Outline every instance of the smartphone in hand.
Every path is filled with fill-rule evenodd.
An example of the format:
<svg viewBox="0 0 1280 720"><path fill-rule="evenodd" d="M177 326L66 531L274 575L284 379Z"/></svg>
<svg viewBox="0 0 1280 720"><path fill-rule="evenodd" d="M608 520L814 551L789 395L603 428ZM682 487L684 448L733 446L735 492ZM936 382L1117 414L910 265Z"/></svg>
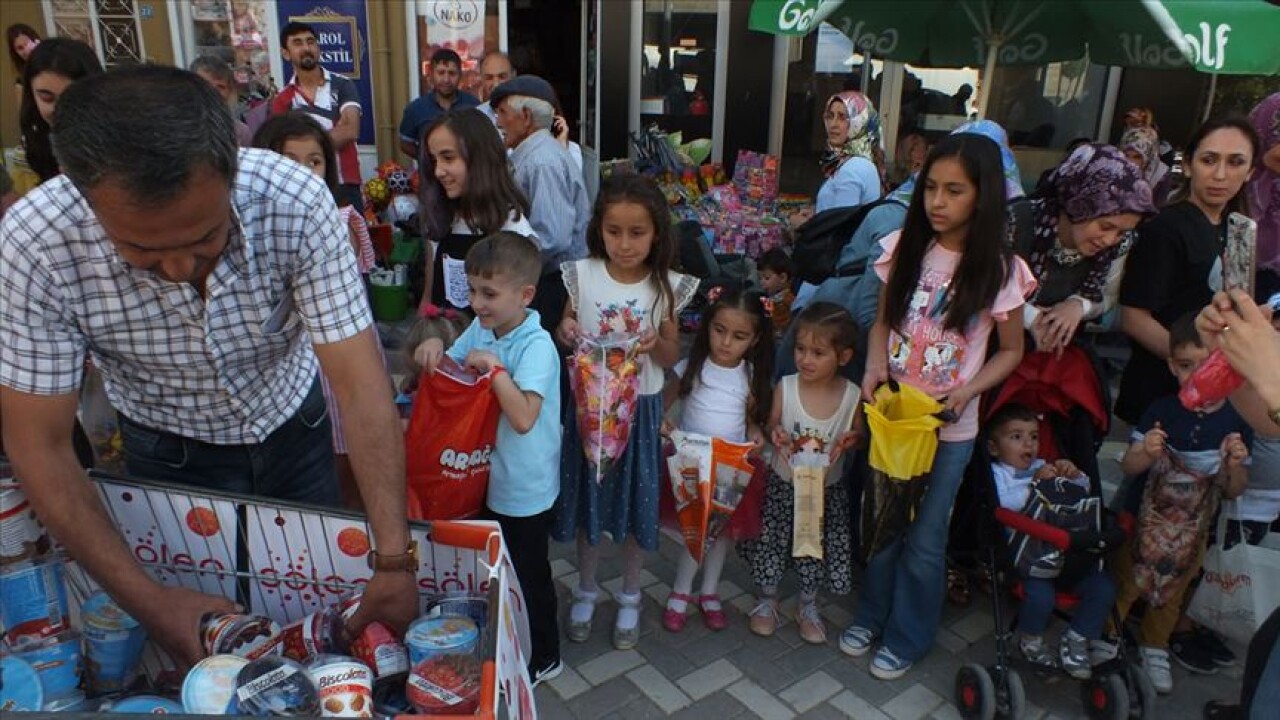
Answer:
<svg viewBox="0 0 1280 720"><path fill-rule="evenodd" d="M1222 266L1224 290L1241 289L1253 297L1255 287L1257 222L1240 213L1232 212L1227 219L1227 231Z"/></svg>

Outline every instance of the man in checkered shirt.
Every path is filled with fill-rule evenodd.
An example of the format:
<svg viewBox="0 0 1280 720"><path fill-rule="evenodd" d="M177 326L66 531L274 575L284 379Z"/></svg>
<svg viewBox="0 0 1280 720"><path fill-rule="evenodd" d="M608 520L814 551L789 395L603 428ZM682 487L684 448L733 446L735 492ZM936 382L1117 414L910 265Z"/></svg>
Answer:
<svg viewBox="0 0 1280 720"><path fill-rule="evenodd" d="M347 442L381 562L395 566L409 552L400 425L376 347L367 300L336 206L325 184L300 165L264 150L237 151L233 120L218 94L197 75L173 68L143 66L115 71L71 86L60 99L54 121L54 149L64 173L21 199L0 222L0 394L5 447L33 507L50 531L125 609L182 661L193 662L203 654L195 631L204 612L231 610L229 600L160 585L133 560L76 460L71 433L86 355L92 358L121 417L126 460L131 474L239 493L327 503L338 501L330 432L316 371L323 367L347 419ZM415 574L379 570L368 583L355 625L377 618L400 628L417 614Z"/></svg>

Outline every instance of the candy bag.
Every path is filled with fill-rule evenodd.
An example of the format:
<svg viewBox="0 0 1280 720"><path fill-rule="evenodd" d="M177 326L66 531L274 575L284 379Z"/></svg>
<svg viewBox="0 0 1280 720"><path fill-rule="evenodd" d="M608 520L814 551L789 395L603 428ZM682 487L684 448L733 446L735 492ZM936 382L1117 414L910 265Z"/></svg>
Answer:
<svg viewBox="0 0 1280 720"><path fill-rule="evenodd" d="M1219 348L1213 352L1192 374L1188 382L1179 391L1179 399L1184 408L1194 411L1225 399L1243 384L1244 379L1232 366Z"/></svg>
<svg viewBox="0 0 1280 720"><path fill-rule="evenodd" d="M596 482L600 484L626 450L639 397L639 366L637 360L638 338L613 335L601 338L580 338L576 352L569 358L569 379L575 403L575 412L584 455L596 470Z"/></svg>
<svg viewBox="0 0 1280 720"><path fill-rule="evenodd" d="M745 494L755 470L748 457L753 446L675 430L671 436L676 452L667 459L677 517L687 548L694 559L701 563L705 551L723 532Z"/></svg>

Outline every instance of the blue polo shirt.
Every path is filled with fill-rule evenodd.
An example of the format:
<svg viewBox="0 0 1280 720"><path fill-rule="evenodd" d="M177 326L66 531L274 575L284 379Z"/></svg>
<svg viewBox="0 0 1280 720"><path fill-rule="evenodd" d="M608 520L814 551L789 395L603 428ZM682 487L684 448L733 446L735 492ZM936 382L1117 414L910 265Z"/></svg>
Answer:
<svg viewBox="0 0 1280 720"><path fill-rule="evenodd" d="M550 509L558 497L561 441L560 408L560 358L550 335L542 328L539 313L526 309L526 318L521 324L500 339L475 320L448 351L450 357L461 363L472 349L495 353L521 391L537 393L543 400L540 412L534 426L525 434L516 433L504 413L500 418L492 455L487 505L493 512L514 517L530 517Z"/></svg>
<svg viewBox="0 0 1280 720"><path fill-rule="evenodd" d="M399 129L399 133L402 139L416 144L420 142L422 132L441 115L448 111L475 108L480 105L479 99L464 91L459 90L453 104L448 108L441 106L434 91L415 99L406 106Z"/></svg>

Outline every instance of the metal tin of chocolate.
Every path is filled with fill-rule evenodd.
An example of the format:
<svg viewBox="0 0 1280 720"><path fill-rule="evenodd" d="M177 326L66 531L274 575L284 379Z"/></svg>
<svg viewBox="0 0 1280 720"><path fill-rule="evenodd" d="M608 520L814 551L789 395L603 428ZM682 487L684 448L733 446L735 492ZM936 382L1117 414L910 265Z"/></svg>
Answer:
<svg viewBox="0 0 1280 720"><path fill-rule="evenodd" d="M209 715L231 714L235 709L236 682L239 673L249 662L246 658L232 655L215 655L206 658L193 667L188 673L183 683L181 695L183 708L188 714Z"/></svg>
<svg viewBox="0 0 1280 720"><path fill-rule="evenodd" d="M275 621L263 616L236 614L209 614L202 619L200 633L205 649L210 655L221 654L233 654L253 660L280 653L281 628Z"/></svg>
<svg viewBox="0 0 1280 720"><path fill-rule="evenodd" d="M110 703L108 707L103 708L104 711L119 714L184 714L184 705L169 698L152 695L134 695L116 700Z"/></svg>
<svg viewBox="0 0 1280 720"><path fill-rule="evenodd" d="M44 705L44 693L38 672L27 661L15 656L0 656L0 713L23 711L34 712L42 710Z"/></svg>
<svg viewBox="0 0 1280 720"><path fill-rule="evenodd" d="M319 691L322 715L326 717L371 717L373 708L373 674L369 667L354 658L334 655L318 655L306 667Z"/></svg>
<svg viewBox="0 0 1280 720"><path fill-rule="evenodd" d="M415 666L424 660L442 655L463 654L474 654L478 643L479 633L476 623L470 618L458 616L423 617L411 623L405 636L405 644L408 648L411 666Z"/></svg>
<svg viewBox="0 0 1280 720"><path fill-rule="evenodd" d="M0 569L0 623L5 629L5 636L12 645L53 636L70 628L68 605L62 557L57 556L14 564Z"/></svg>
<svg viewBox="0 0 1280 720"><path fill-rule="evenodd" d="M311 676L301 664L287 658L275 656L266 656L252 661L240 670L236 682L235 700L237 714L256 716L320 716L319 692Z"/></svg>

